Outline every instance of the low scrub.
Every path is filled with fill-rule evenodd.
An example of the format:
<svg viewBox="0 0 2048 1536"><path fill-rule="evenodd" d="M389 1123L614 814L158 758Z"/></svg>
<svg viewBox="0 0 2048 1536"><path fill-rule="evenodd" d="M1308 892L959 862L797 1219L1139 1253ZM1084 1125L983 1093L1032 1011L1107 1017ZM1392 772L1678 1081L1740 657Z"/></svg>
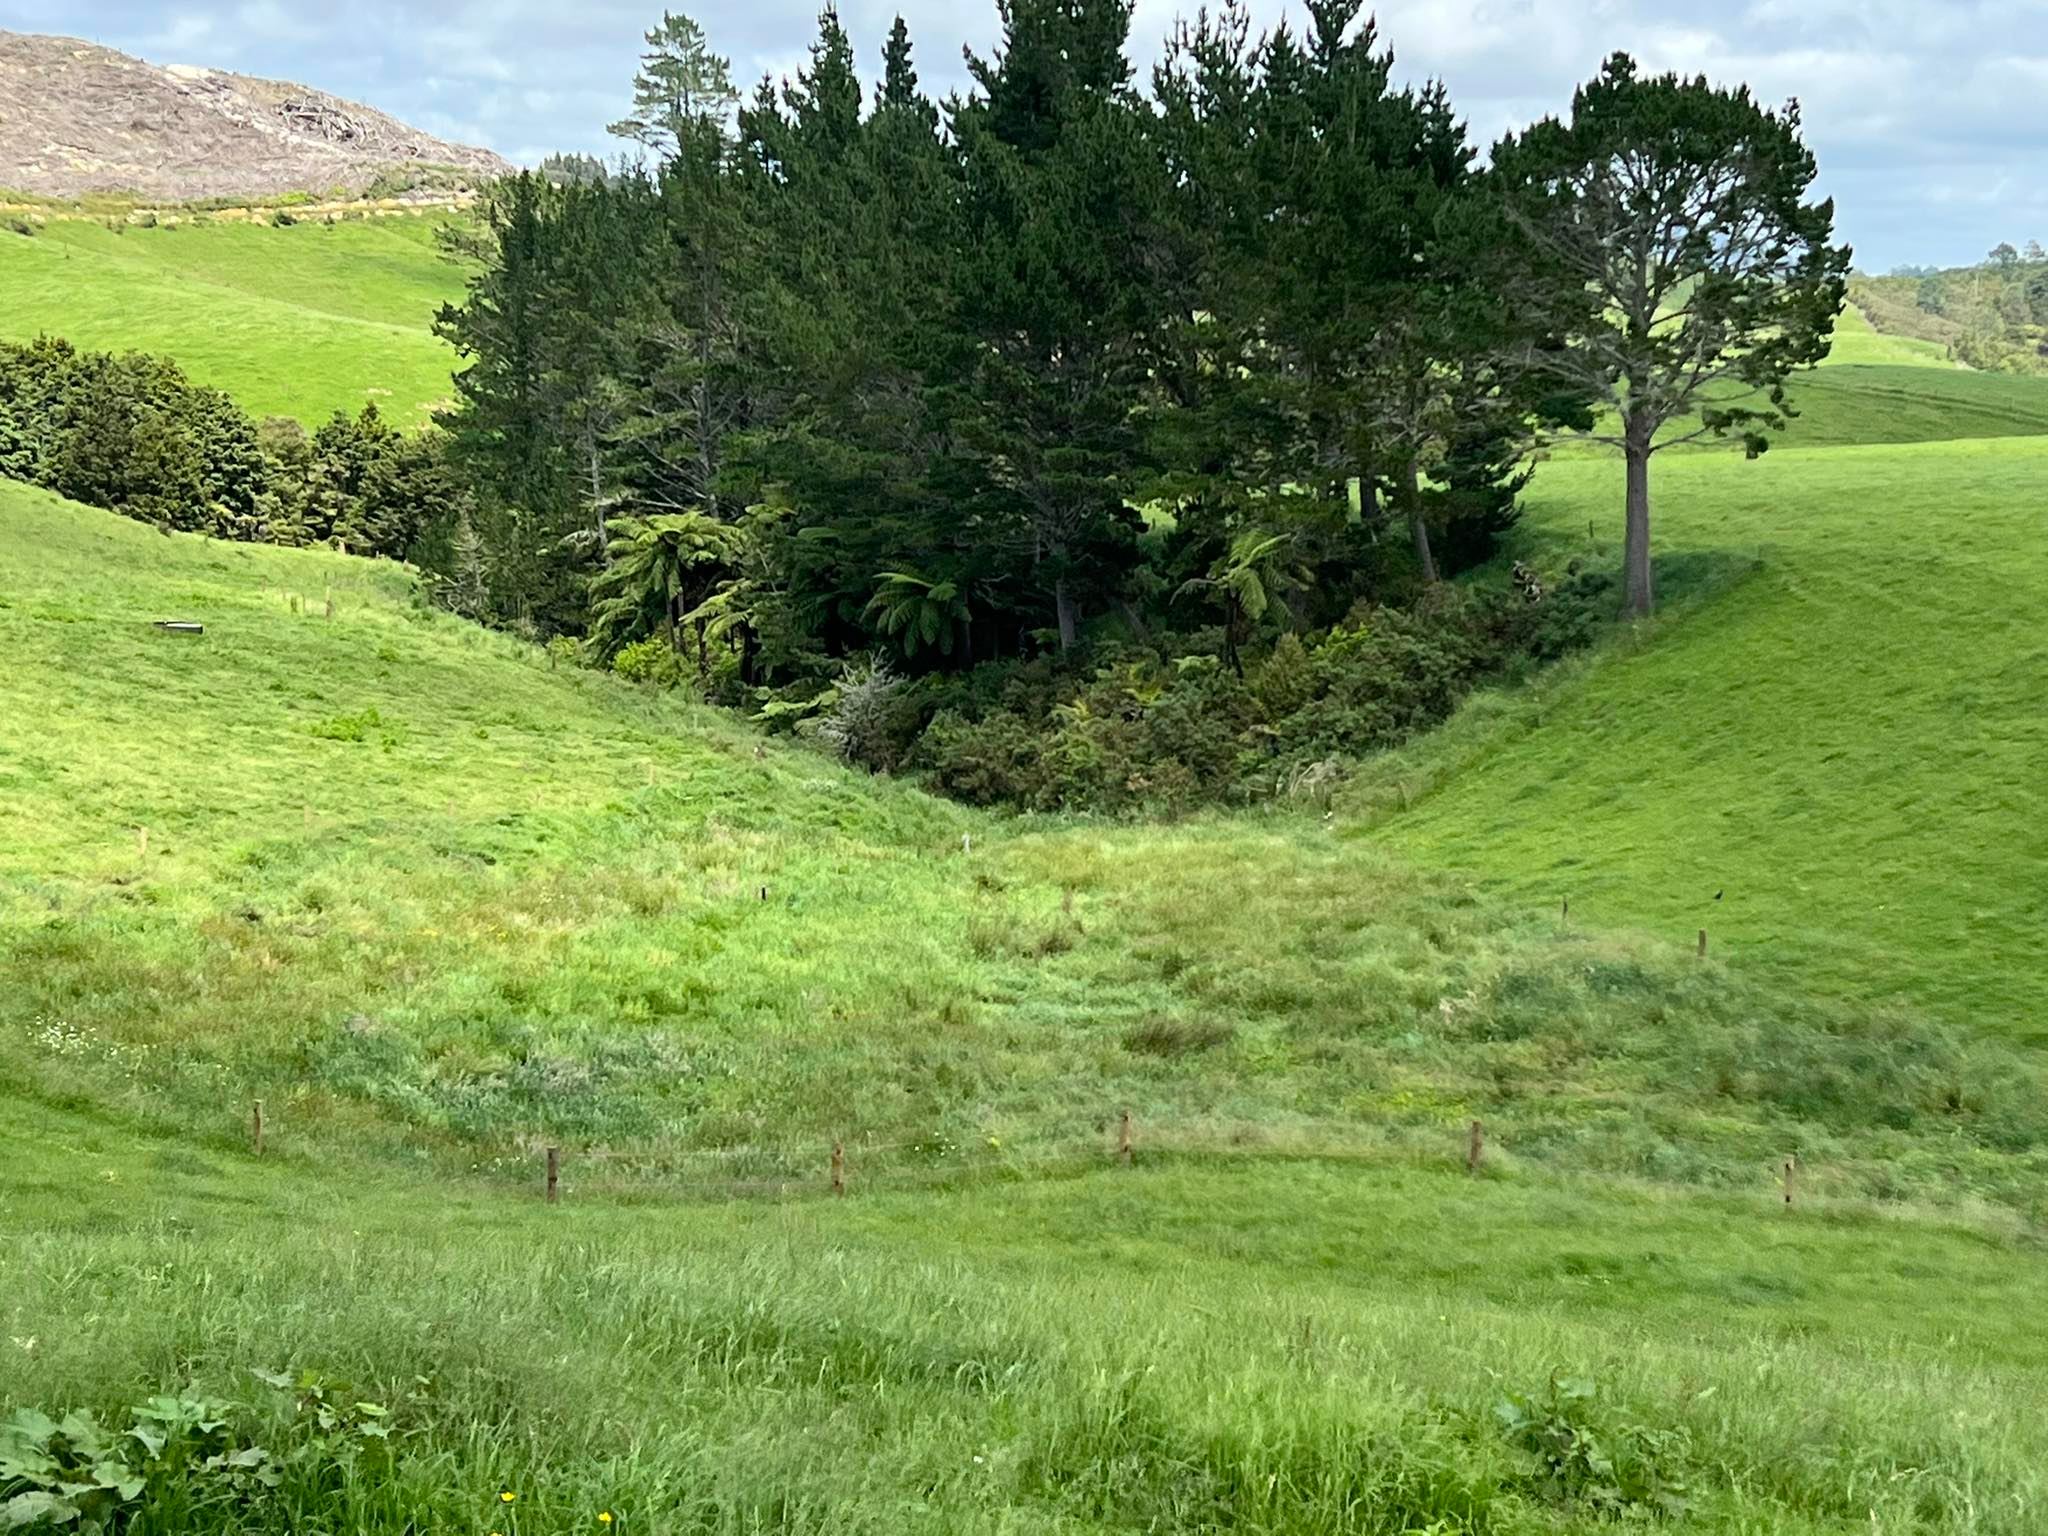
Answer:
<svg viewBox="0 0 2048 1536"><path fill-rule="evenodd" d="M935 789L972 804L1042 811L1174 812L1205 804L1287 799L1325 804L1348 762L1397 745L1445 720L1475 685L1576 649L1598 633L1612 604L1612 579L1576 575L1539 603L1487 586L1435 589L1413 608L1366 606L1321 633L1283 635L1265 654L1236 669L1224 659L1219 633L1186 637L1193 653L1175 655L1134 646L1100 648L1085 671L1046 662L982 668L964 678L928 681L920 691L926 709L917 735L867 759L906 761Z"/></svg>

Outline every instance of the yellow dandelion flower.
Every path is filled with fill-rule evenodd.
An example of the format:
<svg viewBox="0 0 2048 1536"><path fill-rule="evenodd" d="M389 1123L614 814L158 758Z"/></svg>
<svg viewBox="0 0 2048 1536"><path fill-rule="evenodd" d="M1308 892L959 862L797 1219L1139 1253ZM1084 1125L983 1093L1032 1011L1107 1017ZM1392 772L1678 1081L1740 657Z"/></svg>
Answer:
<svg viewBox="0 0 2048 1536"><path fill-rule="evenodd" d="M613 1516L611 1512L607 1511L603 1511L598 1514L597 1518L600 1523L608 1526L613 1523Z"/></svg>
<svg viewBox="0 0 2048 1536"><path fill-rule="evenodd" d="M511 1491L502 1491L499 1497L504 1504L511 1504L516 1500L517 1494Z"/></svg>

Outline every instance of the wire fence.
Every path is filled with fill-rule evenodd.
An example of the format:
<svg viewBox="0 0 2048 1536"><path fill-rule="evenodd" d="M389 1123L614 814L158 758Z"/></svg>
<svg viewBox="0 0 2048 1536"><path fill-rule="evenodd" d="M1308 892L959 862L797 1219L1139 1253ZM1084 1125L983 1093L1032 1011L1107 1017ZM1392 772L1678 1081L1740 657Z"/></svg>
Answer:
<svg viewBox="0 0 2048 1536"><path fill-rule="evenodd" d="M901 1193L1048 1180L1148 1162L1329 1162L1487 1172L1495 1163L1495 1148L1484 1121L1403 1126L1375 1139L1330 1137L1326 1131L1290 1134L1264 1130L1256 1136L1208 1123L1200 1128L1143 1125L1128 1110L1105 1118L1099 1131L1016 1143L993 1135L961 1140L929 1135L894 1142L864 1139L690 1148L526 1142L513 1162L533 1168L531 1187L550 1204L569 1198L719 1203ZM1803 1196L1804 1170L1795 1156L1773 1170L1773 1182L1787 1207ZM250 1134L253 1153L263 1156L266 1124L260 1101L252 1107Z"/></svg>

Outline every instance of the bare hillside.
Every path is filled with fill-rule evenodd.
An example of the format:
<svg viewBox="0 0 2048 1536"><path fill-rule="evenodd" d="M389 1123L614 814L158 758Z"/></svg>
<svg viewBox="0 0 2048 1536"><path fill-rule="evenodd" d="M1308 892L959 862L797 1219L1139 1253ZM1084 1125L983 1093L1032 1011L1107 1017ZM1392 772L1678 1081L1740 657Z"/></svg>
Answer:
<svg viewBox="0 0 2048 1536"><path fill-rule="evenodd" d="M80 40L0 31L0 186L48 197L123 191L165 201L363 189L383 174L413 172L441 186L479 182L511 169L491 151L443 142L372 109L300 85L187 66L159 66Z"/></svg>

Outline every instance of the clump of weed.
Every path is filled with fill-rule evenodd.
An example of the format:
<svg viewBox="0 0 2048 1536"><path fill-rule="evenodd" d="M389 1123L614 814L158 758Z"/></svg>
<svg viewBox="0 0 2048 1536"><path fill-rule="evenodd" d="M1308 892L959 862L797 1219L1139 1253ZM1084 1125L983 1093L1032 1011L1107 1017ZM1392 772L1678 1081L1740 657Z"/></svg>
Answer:
<svg viewBox="0 0 2048 1536"><path fill-rule="evenodd" d="M1228 1045L1235 1037L1235 1030L1229 1024L1211 1020L1186 1021L1156 1016L1145 1021L1128 1032L1123 1041L1125 1049L1132 1053L1170 1059L1202 1053Z"/></svg>
<svg viewBox="0 0 2048 1536"><path fill-rule="evenodd" d="M308 728L311 735L319 739L353 743L365 742L372 731L382 727L383 721L377 709L369 707L356 713L336 715L317 722Z"/></svg>
<svg viewBox="0 0 2048 1536"><path fill-rule="evenodd" d="M1495 1416L1521 1463L1521 1483L1531 1492L1554 1501L1575 1503L1616 1519L1638 1519L1646 1515L1681 1516L1689 1508L1684 1470L1692 1448L1684 1432L1625 1421L1600 1403L1596 1382L1591 1377L1553 1375L1544 1391L1529 1394L1507 1393L1495 1407Z"/></svg>

